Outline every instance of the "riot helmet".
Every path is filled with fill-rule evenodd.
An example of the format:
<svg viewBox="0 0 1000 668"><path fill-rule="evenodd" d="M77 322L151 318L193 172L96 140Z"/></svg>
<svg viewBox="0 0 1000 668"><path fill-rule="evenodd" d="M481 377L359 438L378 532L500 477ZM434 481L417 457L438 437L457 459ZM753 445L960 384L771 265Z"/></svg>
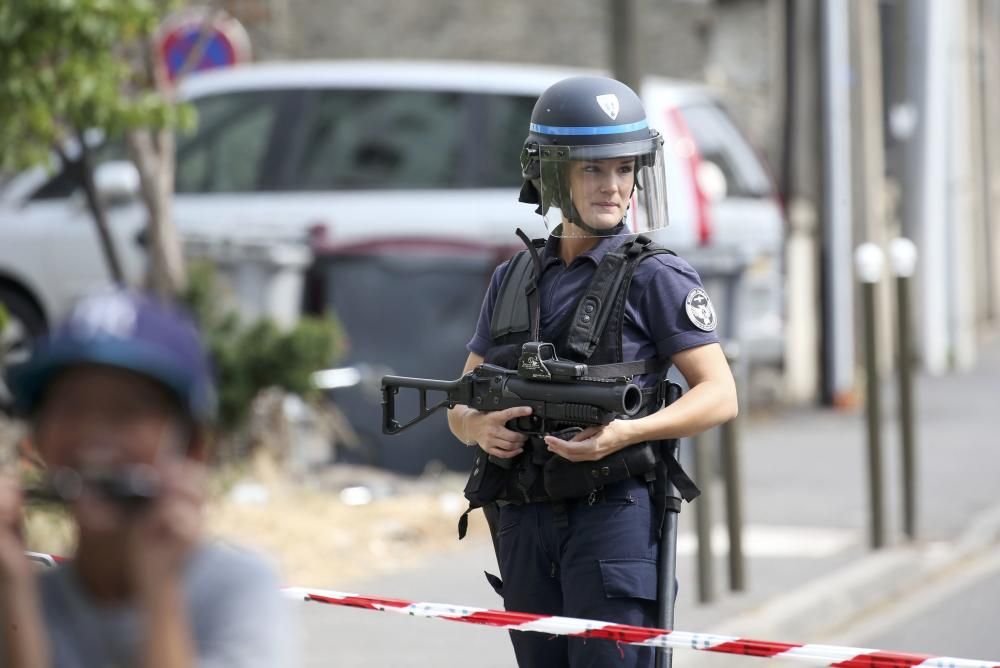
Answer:
<svg viewBox="0 0 1000 668"><path fill-rule="evenodd" d="M539 205L535 211L542 215L549 233L555 236L603 236L614 234L622 223L635 233L655 231L667 225L667 207L662 136L650 127L642 104L636 93L623 83L606 77L587 76L564 79L546 89L535 103L521 157L523 184L520 201Z"/></svg>

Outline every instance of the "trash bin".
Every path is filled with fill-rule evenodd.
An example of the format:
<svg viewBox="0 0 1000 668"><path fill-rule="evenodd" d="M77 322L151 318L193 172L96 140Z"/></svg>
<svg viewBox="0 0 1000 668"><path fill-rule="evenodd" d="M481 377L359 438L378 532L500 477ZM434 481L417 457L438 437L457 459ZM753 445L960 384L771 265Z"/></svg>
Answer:
<svg viewBox="0 0 1000 668"><path fill-rule="evenodd" d="M715 307L719 322L718 335L724 346L739 342L741 338L741 318L745 315L740 309L743 287L743 278L749 259L747 255L736 248L721 248L686 250L682 256L698 273Z"/></svg>
<svg viewBox="0 0 1000 668"><path fill-rule="evenodd" d="M328 394L347 417L360 440L364 463L406 474L419 474L429 466L464 471L470 467L473 453L459 443L449 431L444 410L402 433L390 436L381 433L382 413L380 379L385 374L452 380L459 377L468 353L465 346L475 329L482 298L502 251L491 247L457 247L447 241L415 243L398 240L318 253L316 271L321 280L324 305L337 313L349 341L346 357L338 362L346 371L352 367L357 381L344 383ZM418 392L402 392L396 400L400 417L418 414ZM429 401L444 398L435 394Z"/></svg>
<svg viewBox="0 0 1000 668"><path fill-rule="evenodd" d="M314 257L310 248L305 242L259 238L221 239L206 237L189 237L184 240L184 252L188 259L203 259L212 262L226 291L233 295L236 308L242 317L249 321L268 317L284 330L293 327L300 317L303 298L304 273Z"/></svg>

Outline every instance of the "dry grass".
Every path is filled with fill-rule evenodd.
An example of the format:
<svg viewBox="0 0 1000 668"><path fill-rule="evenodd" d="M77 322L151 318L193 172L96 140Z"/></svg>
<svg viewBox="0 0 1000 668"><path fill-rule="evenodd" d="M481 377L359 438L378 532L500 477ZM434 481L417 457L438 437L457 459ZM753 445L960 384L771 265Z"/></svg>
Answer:
<svg viewBox="0 0 1000 668"><path fill-rule="evenodd" d="M273 494L267 505L240 505L225 501L213 503L208 516L211 534L257 548L276 558L286 583L304 586L336 587L363 578L391 572L415 565L430 554L458 548L456 525L461 510L452 494L430 495L413 495L377 500L362 506L346 506L336 495L309 490L286 489ZM485 526L477 519L469 530L473 540L485 536Z"/></svg>
<svg viewBox="0 0 1000 668"><path fill-rule="evenodd" d="M72 553L75 542L75 535L72 523L65 513L51 507L29 507L25 513L25 543L29 550L57 555L67 555Z"/></svg>

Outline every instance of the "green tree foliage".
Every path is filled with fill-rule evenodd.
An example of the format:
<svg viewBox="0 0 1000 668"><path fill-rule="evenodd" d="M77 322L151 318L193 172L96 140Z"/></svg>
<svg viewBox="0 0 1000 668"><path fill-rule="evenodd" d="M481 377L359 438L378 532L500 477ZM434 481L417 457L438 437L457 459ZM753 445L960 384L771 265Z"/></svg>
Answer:
<svg viewBox="0 0 1000 668"><path fill-rule="evenodd" d="M249 323L242 321L234 310L221 307L225 300L212 265L204 261L190 266L189 284L182 299L198 321L213 357L219 386L220 410L219 426L223 433L231 432L241 424L255 396L266 387L277 387L306 398L313 398L319 393L311 381L311 373L332 365L342 354L345 340L342 328L334 317L304 317L289 331L280 330L272 321L263 319Z"/></svg>
<svg viewBox="0 0 1000 668"><path fill-rule="evenodd" d="M176 2L148 0L6 0L0 4L0 146L0 169L14 170L48 162L53 149L61 147L88 129L98 129L117 137L132 127L162 127L175 124L191 113L166 102L146 73L145 59L149 57L148 42L165 14Z"/></svg>
<svg viewBox="0 0 1000 668"><path fill-rule="evenodd" d="M133 129L159 129L192 123L193 109L173 105L164 96L152 55L153 36L163 16L179 3L174 0L3 0L0 4L0 147L0 171L21 169L35 165L51 165L51 155L56 152L81 181L89 207L94 218L112 277L119 282L124 279L93 179L93 157L84 133L96 131L107 137L120 137ZM173 169L171 152L169 168Z"/></svg>

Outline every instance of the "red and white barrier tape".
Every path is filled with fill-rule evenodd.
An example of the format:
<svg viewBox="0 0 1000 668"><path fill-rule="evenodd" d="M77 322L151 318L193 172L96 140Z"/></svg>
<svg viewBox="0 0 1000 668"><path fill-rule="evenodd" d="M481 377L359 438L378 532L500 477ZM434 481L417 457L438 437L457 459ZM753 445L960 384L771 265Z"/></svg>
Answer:
<svg viewBox="0 0 1000 668"><path fill-rule="evenodd" d="M284 590L288 596L321 603L399 613L411 616L433 618L521 631L528 631L584 638L601 638L629 644L656 647L689 649L764 658L774 658L799 662L817 666L830 666L838 668L907 668L912 667L955 668L1000 668L999 662L881 651L869 649L809 644L802 645L725 636L622 625L592 620L503 611L423 602L371 597L334 591L289 588Z"/></svg>
<svg viewBox="0 0 1000 668"><path fill-rule="evenodd" d="M763 658L774 658L836 668L1000 668L1000 662L882 651L870 649L812 644L803 645L716 635L615 624L610 622L423 602L371 597L329 590L290 587L282 590L285 595L294 599L373 610L394 612L410 616L432 618L513 630L585 638L606 639L627 644L676 649L688 649ZM26 552L26 556L47 566L54 566L65 558L43 553Z"/></svg>
<svg viewBox="0 0 1000 668"><path fill-rule="evenodd" d="M31 560L44 566L49 567L53 567L66 559L65 558L45 553L25 551L25 555Z"/></svg>

